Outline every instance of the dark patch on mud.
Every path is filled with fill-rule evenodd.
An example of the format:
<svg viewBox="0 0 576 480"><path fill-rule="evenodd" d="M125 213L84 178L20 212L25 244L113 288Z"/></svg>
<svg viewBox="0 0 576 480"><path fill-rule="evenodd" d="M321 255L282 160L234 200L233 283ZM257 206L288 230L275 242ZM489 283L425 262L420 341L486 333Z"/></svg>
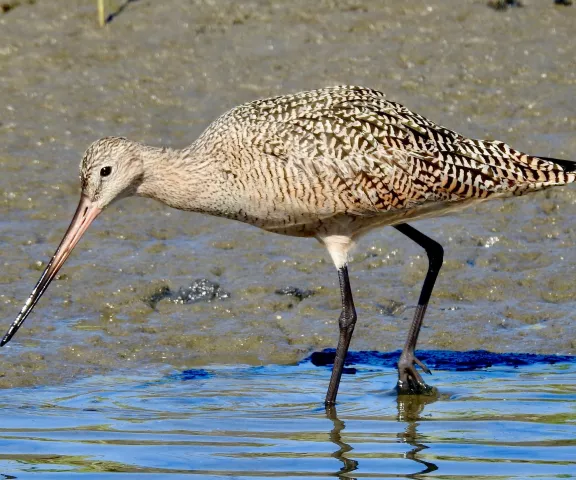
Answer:
<svg viewBox="0 0 576 480"><path fill-rule="evenodd" d="M521 353L495 353L482 350L466 351L462 352L442 350L430 350L428 351L418 351L418 358L430 368L442 370L464 371L481 369L496 366L506 366L517 367L539 364L576 363L576 356L564 355L548 355ZM395 368L399 359L401 350L390 352L362 351L348 353L345 365L364 365ZM316 366L326 366L334 364L335 349L326 349L320 352L315 352L310 356L302 361L309 362Z"/></svg>
<svg viewBox="0 0 576 480"><path fill-rule="evenodd" d="M276 290L275 293L279 295L285 295L292 296L296 298L301 301L304 299L314 295L316 293L312 290L304 290L297 287L291 286L286 287L282 288Z"/></svg>
<svg viewBox="0 0 576 480"><path fill-rule="evenodd" d="M523 7L524 5L523 3L517 0L491 0L486 4L491 8L498 11L504 11L511 7Z"/></svg>
<svg viewBox="0 0 576 480"><path fill-rule="evenodd" d="M23 2L18 0L14 1L9 1L0 3L0 12L4 13L8 13L9 12L15 8L23 4L27 4L32 5L36 3L36 0L28 0Z"/></svg>
<svg viewBox="0 0 576 480"><path fill-rule="evenodd" d="M172 292L168 286L162 286L155 292L148 297L144 298L143 301L152 308L155 308L158 302L166 299L174 303L181 304L190 304L204 301L209 302L216 299L220 300L230 298L230 293L222 289L219 284L203 278L196 280L188 286L183 286L179 288L178 292Z"/></svg>

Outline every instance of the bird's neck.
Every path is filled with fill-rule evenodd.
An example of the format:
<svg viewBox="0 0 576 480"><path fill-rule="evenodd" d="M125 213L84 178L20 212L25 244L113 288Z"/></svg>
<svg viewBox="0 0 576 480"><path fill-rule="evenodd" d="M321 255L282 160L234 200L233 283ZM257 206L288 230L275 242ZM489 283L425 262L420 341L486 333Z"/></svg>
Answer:
<svg viewBox="0 0 576 480"><path fill-rule="evenodd" d="M201 157L188 150L178 150L145 146L141 149L144 172L143 180L137 189L136 195L153 198L171 207L183 210L198 211L206 211L207 207L206 188L209 173L206 168L207 162L203 162Z"/></svg>

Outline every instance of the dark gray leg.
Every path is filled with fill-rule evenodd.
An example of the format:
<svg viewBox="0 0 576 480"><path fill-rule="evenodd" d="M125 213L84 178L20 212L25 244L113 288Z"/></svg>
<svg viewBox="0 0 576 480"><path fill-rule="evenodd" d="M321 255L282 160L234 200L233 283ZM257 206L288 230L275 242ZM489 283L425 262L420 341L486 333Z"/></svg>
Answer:
<svg viewBox="0 0 576 480"><path fill-rule="evenodd" d="M338 343L331 377L325 401L325 405L335 405L337 394L345 359L353 333L357 318L350 286L347 266L342 266L338 271L342 303L342 308L339 320L339 328L340 334Z"/></svg>
<svg viewBox="0 0 576 480"><path fill-rule="evenodd" d="M424 382L414 365L419 365L425 373L432 373L415 355L415 350L419 334L434 285L443 262L443 247L437 242L407 224L401 224L394 227L426 250L429 262L429 266L420 295L414 318L410 327L406 343L400 357L398 364L399 377L397 388L399 393L421 394L429 392L431 388Z"/></svg>

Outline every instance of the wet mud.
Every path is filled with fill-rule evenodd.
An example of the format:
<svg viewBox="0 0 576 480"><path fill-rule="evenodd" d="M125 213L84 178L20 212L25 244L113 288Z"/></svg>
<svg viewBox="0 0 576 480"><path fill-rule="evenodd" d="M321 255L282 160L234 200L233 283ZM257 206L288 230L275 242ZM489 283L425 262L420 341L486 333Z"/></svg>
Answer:
<svg viewBox="0 0 576 480"><path fill-rule="evenodd" d="M523 0L523 8L490 9L484 0L418 0L407 2L309 1L132 1L103 30L96 26L95 2L22 2L0 16L0 320L6 329L18 312L67 227L79 198L78 163L89 142L106 135L123 135L149 144L181 147L191 143L214 118L235 105L255 98L343 83L374 87L426 117L471 137L499 139L529 153L576 160L576 45L573 33L576 9L549 1ZM179 369L212 364L289 364L337 343L340 301L336 273L326 252L313 240L278 236L235 222L172 210L147 199L127 199L108 209L91 228L35 310L10 344L0 350L0 388L65 382L73 378L120 369L134 371L160 365ZM576 352L574 329L576 290L576 188L568 186L516 199L487 202L452 216L418 222L414 225L443 244L446 257L425 322L419 347L428 350L478 350L568 355ZM424 252L390 228L372 232L358 245L350 270L359 319L351 347L356 350L392 351L402 347L427 266ZM200 277L220 286L231 298L209 302L159 301L158 292L176 292ZM315 295L278 295L287 285Z"/></svg>

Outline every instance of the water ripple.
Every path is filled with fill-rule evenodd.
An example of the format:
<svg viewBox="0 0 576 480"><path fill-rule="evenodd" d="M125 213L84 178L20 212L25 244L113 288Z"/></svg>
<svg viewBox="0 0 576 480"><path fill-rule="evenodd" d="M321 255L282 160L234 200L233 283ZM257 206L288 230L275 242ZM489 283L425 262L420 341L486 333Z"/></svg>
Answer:
<svg viewBox="0 0 576 480"><path fill-rule="evenodd" d="M108 478L108 474L125 478L146 474L148 478L178 478L183 475L195 475L201 478L408 478L433 472L453 478L469 479L472 472L482 472L482 478L538 478L573 475L573 459L576 453L576 364L540 362L534 356L532 365L515 366L497 361L495 367L464 371L456 366L475 356L464 351L452 369L442 371L433 378L439 393L429 397L399 397L394 394L395 369L377 363L387 354L355 353L350 358L367 362L354 364L355 374L343 378L339 407L326 410L321 403L330 369L315 366L309 359L293 366L213 366L164 374L149 372L144 376L101 376L58 387L24 388L0 391L0 403L3 415L0 431L0 470L6 478L25 478L32 473L62 479L89 472L100 478Z"/></svg>

